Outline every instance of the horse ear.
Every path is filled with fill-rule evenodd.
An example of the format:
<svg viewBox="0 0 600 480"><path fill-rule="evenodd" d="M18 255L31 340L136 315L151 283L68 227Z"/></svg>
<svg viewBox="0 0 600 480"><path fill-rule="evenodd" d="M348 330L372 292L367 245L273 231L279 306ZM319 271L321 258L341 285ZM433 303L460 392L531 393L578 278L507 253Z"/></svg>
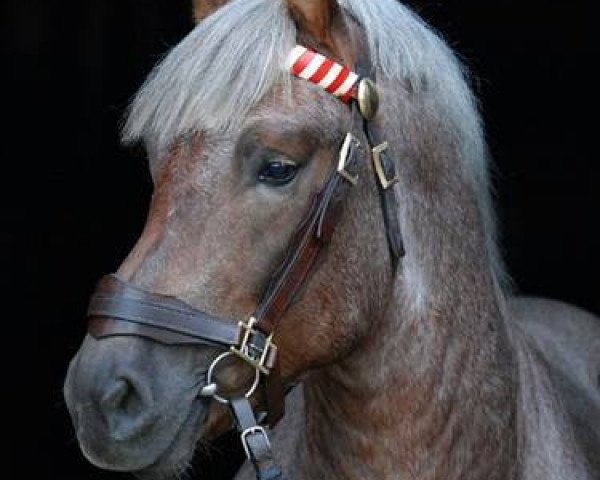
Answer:
<svg viewBox="0 0 600 480"><path fill-rule="evenodd" d="M319 43L330 47L337 43L333 40L334 34L334 30L339 26L344 26L342 10L337 0L286 0L290 12L300 31L308 33Z"/></svg>
<svg viewBox="0 0 600 480"><path fill-rule="evenodd" d="M206 17L215 11L230 0L193 0L194 18L196 22L199 22Z"/></svg>

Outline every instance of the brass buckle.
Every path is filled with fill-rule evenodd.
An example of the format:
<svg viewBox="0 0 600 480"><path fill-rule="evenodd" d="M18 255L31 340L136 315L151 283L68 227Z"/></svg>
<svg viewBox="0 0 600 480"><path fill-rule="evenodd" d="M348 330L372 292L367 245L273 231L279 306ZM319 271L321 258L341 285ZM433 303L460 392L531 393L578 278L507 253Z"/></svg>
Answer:
<svg viewBox="0 0 600 480"><path fill-rule="evenodd" d="M385 190L389 189L392 186L399 181L399 177L396 171L394 177L390 179L387 178L382 162L382 153L388 149L389 143L386 141L372 149L373 159L375 170L382 188Z"/></svg>
<svg viewBox="0 0 600 480"><path fill-rule="evenodd" d="M275 362L277 350L276 345L272 342L273 334L267 336L255 327L257 320L251 316L247 323L239 321L238 326L240 327L241 339L239 346L231 346L230 351L257 370L266 375L268 375Z"/></svg>
<svg viewBox="0 0 600 480"><path fill-rule="evenodd" d="M360 145L360 143L352 133L348 132L345 138L340 151L337 172L353 185L356 186L358 182L358 175L354 175L346 170L347 163L351 152L351 147L358 148Z"/></svg>

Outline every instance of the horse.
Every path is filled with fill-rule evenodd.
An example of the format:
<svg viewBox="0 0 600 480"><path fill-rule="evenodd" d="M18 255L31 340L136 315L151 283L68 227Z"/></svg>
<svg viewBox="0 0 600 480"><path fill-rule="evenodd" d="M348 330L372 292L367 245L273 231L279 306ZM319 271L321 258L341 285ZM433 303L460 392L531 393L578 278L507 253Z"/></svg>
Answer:
<svg viewBox="0 0 600 480"><path fill-rule="evenodd" d="M116 273L102 280L89 306L89 331L68 369L63 391L83 455L99 468L133 472L144 478L174 478L186 471L195 451L235 427L249 459L235 478L284 478L297 479L592 480L600 475L600 322L593 314L555 300L514 296L498 251L483 128L466 71L448 45L409 8L394 0L195 0L196 27L156 67L132 102L123 131L124 143L144 143L155 188L143 233Z"/></svg>

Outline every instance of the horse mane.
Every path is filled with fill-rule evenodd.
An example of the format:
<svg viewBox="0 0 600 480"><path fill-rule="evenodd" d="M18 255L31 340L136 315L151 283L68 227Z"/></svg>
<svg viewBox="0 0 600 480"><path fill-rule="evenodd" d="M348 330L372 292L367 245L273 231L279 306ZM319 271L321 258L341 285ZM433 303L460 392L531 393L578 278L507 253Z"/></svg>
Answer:
<svg viewBox="0 0 600 480"><path fill-rule="evenodd" d="M177 138L195 131L226 132L234 127L277 85L290 93L291 76L283 67L290 51L296 44L296 29L283 0L233 0L199 23L157 66L132 101L121 138L126 144L143 141L149 151L163 151ZM508 284L495 239L495 223L490 192L489 163L477 102L471 90L466 69L440 36L407 7L395 0L340 0L341 5L365 28L372 61L378 72L378 79L403 82L417 95L422 94L439 113L456 138L464 170L473 177L485 228L492 270L499 286L504 287Z"/></svg>
<svg viewBox="0 0 600 480"><path fill-rule="evenodd" d="M123 138L126 143L142 140L163 150L177 137L198 130L225 131L234 128L271 89L274 85L289 82L291 77L282 67L289 52L295 44L296 29L282 0L233 0L199 23L154 69L134 99L123 133Z"/></svg>

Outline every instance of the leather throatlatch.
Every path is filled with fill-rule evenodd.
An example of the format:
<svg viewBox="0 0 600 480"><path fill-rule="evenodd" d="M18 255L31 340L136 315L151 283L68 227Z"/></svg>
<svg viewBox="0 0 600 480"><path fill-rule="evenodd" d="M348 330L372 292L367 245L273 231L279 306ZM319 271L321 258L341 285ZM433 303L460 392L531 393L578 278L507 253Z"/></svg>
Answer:
<svg viewBox="0 0 600 480"><path fill-rule="evenodd" d="M312 199L310 206L292 238L283 262L273 275L259 302L256 310L248 321L240 322L209 315L173 297L145 291L112 275L102 278L91 300L87 312L89 334L99 339L115 336L136 336L169 345L210 345L223 348L224 352L215 359L209 370L209 383L202 391L202 395L208 396L229 406L244 449L255 469L258 480L283 480L283 474L274 461L266 430L260 423L273 427L284 414L284 394L286 387L281 377L273 335L279 322L291 304L299 299L317 261L332 238L346 200L359 179L356 170L360 160L371 159L376 177L391 260L394 269L404 252L398 217L398 204L392 187L398 180L395 164L388 154L388 145L379 135L376 118L379 101L377 89L373 81L364 76L370 61L364 51L355 66L359 80L350 100L352 127L344 139L337 162L331 169L320 192ZM245 394L234 398L226 398L219 392L217 384L212 382L214 368L225 356L236 356L254 368L256 373L254 384ZM258 414L258 422L248 399L260 385L264 390L266 411ZM360 142L361 137L366 140L368 151Z"/></svg>

